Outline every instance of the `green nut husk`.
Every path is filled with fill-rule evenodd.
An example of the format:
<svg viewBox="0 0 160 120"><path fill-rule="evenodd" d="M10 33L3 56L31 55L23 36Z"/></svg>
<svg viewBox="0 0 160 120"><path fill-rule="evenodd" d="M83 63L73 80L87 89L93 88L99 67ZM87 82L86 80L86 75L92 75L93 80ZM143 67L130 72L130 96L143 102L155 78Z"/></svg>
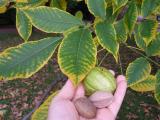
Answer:
<svg viewBox="0 0 160 120"><path fill-rule="evenodd" d="M89 73L84 80L84 85L86 92L87 95L90 95L97 91L104 91L113 93L115 91L116 87L116 81L112 73L104 68L102 67L96 67L92 69Z"/></svg>

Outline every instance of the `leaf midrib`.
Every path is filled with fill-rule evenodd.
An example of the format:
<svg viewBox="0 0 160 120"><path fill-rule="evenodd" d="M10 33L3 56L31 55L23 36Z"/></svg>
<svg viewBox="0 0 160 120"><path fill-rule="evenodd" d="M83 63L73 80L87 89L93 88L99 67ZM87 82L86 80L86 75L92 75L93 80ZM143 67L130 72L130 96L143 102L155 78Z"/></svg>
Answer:
<svg viewBox="0 0 160 120"><path fill-rule="evenodd" d="M83 35L85 30L82 30L82 33L79 40L77 51L76 58L75 65L78 66L78 67L75 68L78 68L79 67L79 59L78 60L79 56L79 52L82 39ZM80 69L76 69L76 78L78 82L78 78L77 78L79 74L79 70Z"/></svg>

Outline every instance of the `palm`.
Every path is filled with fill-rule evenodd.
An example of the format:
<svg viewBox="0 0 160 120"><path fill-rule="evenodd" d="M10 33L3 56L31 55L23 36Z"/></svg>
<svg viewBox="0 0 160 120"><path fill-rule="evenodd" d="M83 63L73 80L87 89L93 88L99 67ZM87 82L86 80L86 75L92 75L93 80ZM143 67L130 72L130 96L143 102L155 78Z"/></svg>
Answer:
<svg viewBox="0 0 160 120"><path fill-rule="evenodd" d="M68 81L65 86L64 86L60 92L53 100L50 106L48 118L48 120L88 120L78 115L78 112L77 112L73 102L76 99L80 97L84 97L84 90L82 85L80 85L76 90L70 81ZM117 79L117 89L114 95L114 99L115 98L112 104L106 108L98 109L97 111L97 115L95 119L91 119L94 120L106 120L106 118L110 120L114 120L116 117L123 100L127 86L126 81L124 77L125 76L118 76Z"/></svg>

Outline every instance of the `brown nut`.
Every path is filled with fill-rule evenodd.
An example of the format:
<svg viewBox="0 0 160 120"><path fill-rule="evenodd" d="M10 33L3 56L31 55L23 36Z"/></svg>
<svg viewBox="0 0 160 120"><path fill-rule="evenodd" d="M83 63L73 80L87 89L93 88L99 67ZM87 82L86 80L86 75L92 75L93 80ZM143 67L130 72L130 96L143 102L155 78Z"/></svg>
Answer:
<svg viewBox="0 0 160 120"><path fill-rule="evenodd" d="M102 108L106 107L112 103L114 98L115 97L111 94L113 93L101 91L98 91L96 92L89 97L89 98L97 108Z"/></svg>
<svg viewBox="0 0 160 120"><path fill-rule="evenodd" d="M80 97L82 98L78 98L77 101L76 99L74 103L77 110L80 116L81 115L83 117L88 118L86 119L91 119L96 117L96 108L90 100L84 97Z"/></svg>

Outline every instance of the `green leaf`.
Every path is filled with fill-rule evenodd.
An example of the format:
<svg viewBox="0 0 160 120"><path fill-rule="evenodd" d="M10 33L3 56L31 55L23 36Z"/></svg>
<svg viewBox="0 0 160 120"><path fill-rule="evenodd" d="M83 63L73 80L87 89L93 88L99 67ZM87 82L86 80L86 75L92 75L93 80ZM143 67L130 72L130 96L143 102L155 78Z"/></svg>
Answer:
<svg viewBox="0 0 160 120"><path fill-rule="evenodd" d="M26 2L20 2L16 3L16 7L19 8L25 8L36 7L41 5L45 3L46 2L48 1L46 0L28 0L27 4Z"/></svg>
<svg viewBox="0 0 160 120"><path fill-rule="evenodd" d="M113 9L114 13L119 10L119 9L127 4L128 0L114 0L115 2L113 4Z"/></svg>
<svg viewBox="0 0 160 120"><path fill-rule="evenodd" d="M136 91L141 92L151 91L155 90L155 87L156 77L152 75L150 75L150 77L149 75L147 79L146 77L146 79L142 81L137 83L137 84L131 86L130 88Z"/></svg>
<svg viewBox="0 0 160 120"><path fill-rule="evenodd" d="M109 22L107 23L112 23L116 21L118 14L118 12L113 13L113 7L111 6L107 6L106 11L106 20L105 21Z"/></svg>
<svg viewBox="0 0 160 120"><path fill-rule="evenodd" d="M138 14L138 12L137 7L134 1L132 1L129 6L128 10L124 17L125 23L129 33L131 36L132 31L133 31L137 20Z"/></svg>
<svg viewBox="0 0 160 120"><path fill-rule="evenodd" d="M158 34L155 40L154 40L147 46L146 51L147 55L150 56L155 56L160 55L160 34Z"/></svg>
<svg viewBox="0 0 160 120"><path fill-rule="evenodd" d="M52 101L53 97L55 97L57 95L58 91L57 91L53 93L44 101L44 102L33 114L31 120L47 120L48 116L48 113L49 107Z"/></svg>
<svg viewBox="0 0 160 120"><path fill-rule="evenodd" d="M153 39L155 39L157 32L158 26L158 22L157 22L153 20L146 20L142 22L139 26L139 31L144 40L147 46Z"/></svg>
<svg viewBox="0 0 160 120"><path fill-rule="evenodd" d="M156 78L155 92L155 97L159 105L160 103L160 70L158 70L157 74L156 72L156 76L157 80Z"/></svg>
<svg viewBox="0 0 160 120"><path fill-rule="evenodd" d="M76 17L82 20L83 19L83 15L82 11L77 11L75 14Z"/></svg>
<svg viewBox="0 0 160 120"><path fill-rule="evenodd" d="M7 5L8 1L9 0L0 0L0 7L3 7Z"/></svg>
<svg viewBox="0 0 160 120"><path fill-rule="evenodd" d="M55 7L63 10L66 10L67 6L67 4L66 0L51 0L50 5L51 7Z"/></svg>
<svg viewBox="0 0 160 120"><path fill-rule="evenodd" d="M90 12L95 16L99 17L103 19L105 19L106 13L106 9L105 0L87 0L87 5L88 7Z"/></svg>
<svg viewBox="0 0 160 120"><path fill-rule="evenodd" d="M128 35L127 34L127 30L123 19L119 21L115 24L115 29L117 34L117 38L118 42L126 42Z"/></svg>
<svg viewBox="0 0 160 120"><path fill-rule="evenodd" d="M140 31L138 26L140 25L137 25L135 30L134 39L136 43L136 44L141 50L145 51L146 47L146 43L145 42L140 34Z"/></svg>
<svg viewBox="0 0 160 120"><path fill-rule="evenodd" d="M41 7L32 8L24 10L24 11L31 21L32 24L39 29L48 33L59 32L60 32L60 33L65 31L73 27L74 27L78 26L83 25L82 21L79 19L75 17L64 11L60 10L56 8L52 8L43 6L39 6Z"/></svg>
<svg viewBox="0 0 160 120"><path fill-rule="evenodd" d="M22 10L18 9L17 8L16 19L16 27L18 31L18 32L22 38L26 41L28 41L29 38L31 34L32 30L32 25L30 21L27 17Z"/></svg>
<svg viewBox="0 0 160 120"><path fill-rule="evenodd" d="M156 8L158 5L157 6L157 1L155 0L143 0L141 10L142 16L145 17L149 16Z"/></svg>
<svg viewBox="0 0 160 120"><path fill-rule="evenodd" d="M151 67L150 64L145 58L141 57L139 58L138 58L134 61L131 63L129 65L126 71L126 76L128 84L128 86L130 86L134 85L139 82L144 81L142 80L147 79L151 71Z"/></svg>
<svg viewBox="0 0 160 120"><path fill-rule="evenodd" d="M108 23L105 21L101 22L100 22L95 25L96 34L98 38L100 45L111 53L115 57L116 61L117 61L119 46L118 42L117 41L116 32L113 24Z"/></svg>
<svg viewBox="0 0 160 120"><path fill-rule="evenodd" d="M96 62L96 54L97 52L96 47L92 38L91 32L87 29L81 28L80 29L73 31L72 31L66 35L61 44L59 48L58 57L58 62L63 73L68 76L70 80L72 80L75 85L77 85L81 82L91 69L95 66Z"/></svg>
<svg viewBox="0 0 160 120"><path fill-rule="evenodd" d="M0 54L0 79L11 80L18 78L27 78L31 76L39 70L46 64L53 54L56 48L59 43L61 38L59 37L48 37L50 38L45 38L41 40L37 41L33 41L22 44L17 46L18 47L13 47L6 50Z"/></svg>

